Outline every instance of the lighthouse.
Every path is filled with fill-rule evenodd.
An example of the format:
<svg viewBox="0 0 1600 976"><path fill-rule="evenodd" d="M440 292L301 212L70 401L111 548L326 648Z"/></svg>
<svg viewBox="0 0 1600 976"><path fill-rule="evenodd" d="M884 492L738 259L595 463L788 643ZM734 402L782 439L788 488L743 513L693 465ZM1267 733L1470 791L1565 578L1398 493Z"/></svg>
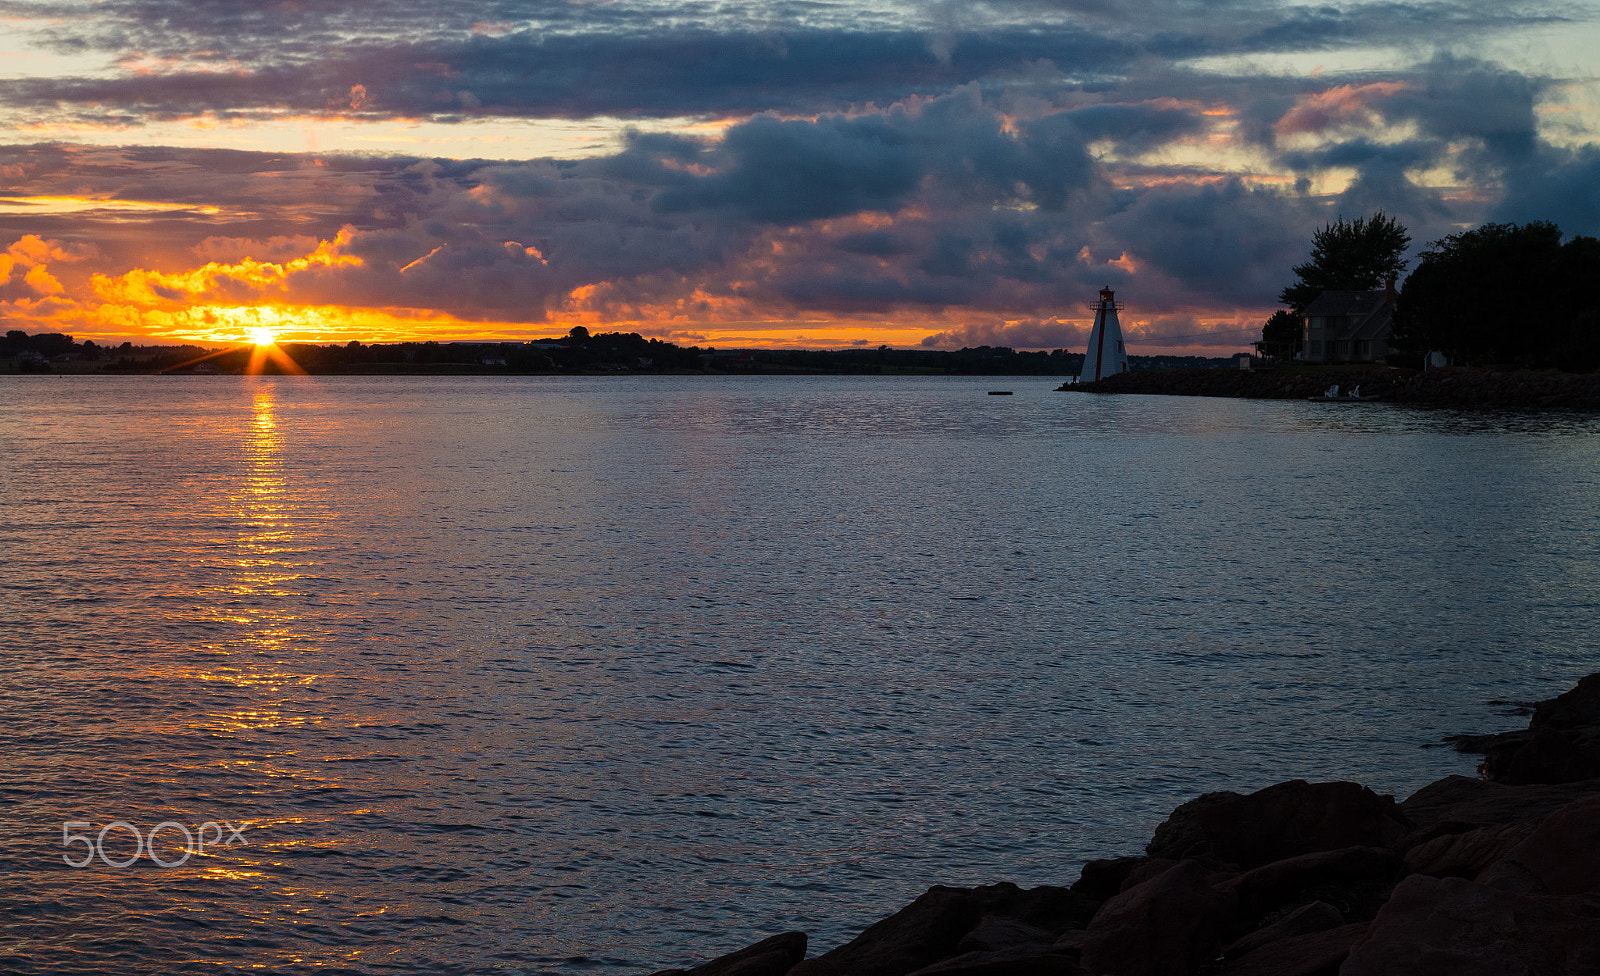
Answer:
<svg viewBox="0 0 1600 976"><path fill-rule="evenodd" d="M1114 292L1109 287L1101 288L1093 327L1089 337L1087 350L1083 366L1078 378L1080 382L1093 382L1110 375L1128 370L1128 358L1117 314L1122 305L1114 300Z"/></svg>

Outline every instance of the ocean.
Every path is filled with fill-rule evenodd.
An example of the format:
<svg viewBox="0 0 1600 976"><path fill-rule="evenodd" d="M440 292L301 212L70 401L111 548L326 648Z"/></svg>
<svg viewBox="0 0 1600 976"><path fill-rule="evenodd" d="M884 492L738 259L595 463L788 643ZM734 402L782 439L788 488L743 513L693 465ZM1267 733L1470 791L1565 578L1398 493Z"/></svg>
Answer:
<svg viewBox="0 0 1600 976"><path fill-rule="evenodd" d="M1600 418L1449 413L1382 406L1054 393L1052 377L450 377L14 376L0 378L0 869L0 969L11 972L637 973L691 963L791 928L810 932L814 953L833 947L934 884L1070 884L1085 859L1138 852L1166 811L1203 791L1256 789L1287 778L1355 780L1399 797L1475 762L1437 744L1442 735L1522 727L1516 704L1557 693L1600 666Z"/></svg>

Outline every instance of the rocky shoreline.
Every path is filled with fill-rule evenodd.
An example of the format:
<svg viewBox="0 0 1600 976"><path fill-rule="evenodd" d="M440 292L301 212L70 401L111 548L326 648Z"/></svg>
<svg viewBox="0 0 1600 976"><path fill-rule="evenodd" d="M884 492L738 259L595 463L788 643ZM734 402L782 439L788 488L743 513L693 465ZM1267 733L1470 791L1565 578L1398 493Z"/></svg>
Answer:
<svg viewBox="0 0 1600 976"><path fill-rule="evenodd" d="M1290 781L1248 795L1214 792L1180 805L1156 830L1143 855L1090 861L1070 886L1025 889L1006 883L970 888L937 886L844 945L807 960L805 933L785 933L687 970L667 969L656 976L1327 976L1522 974L1573 976L1600 973L1600 678L1597 672L1563 695L1534 705L1528 730L1452 739L1459 750L1485 754L1480 778L1447 776L1399 803L1355 783Z"/></svg>
<svg viewBox="0 0 1600 976"><path fill-rule="evenodd" d="M1304 400L1319 395L1336 383L1346 393L1359 385L1362 396L1383 402L1456 409L1554 410L1600 413L1600 375L1500 370L1488 368L1447 368L1425 372L1376 366L1311 367L1292 366L1249 370L1228 369L1142 370L1116 374L1096 382L1060 386L1059 391L1098 393L1133 393L1264 399Z"/></svg>

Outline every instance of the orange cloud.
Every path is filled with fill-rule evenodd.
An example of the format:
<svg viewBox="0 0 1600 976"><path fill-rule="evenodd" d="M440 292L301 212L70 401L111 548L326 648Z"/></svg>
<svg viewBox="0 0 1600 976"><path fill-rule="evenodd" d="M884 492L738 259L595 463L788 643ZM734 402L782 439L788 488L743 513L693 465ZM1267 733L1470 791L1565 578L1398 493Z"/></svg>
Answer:
<svg viewBox="0 0 1600 976"><path fill-rule="evenodd" d="M1274 132L1280 136L1320 132L1346 125L1371 125L1381 120L1371 103L1406 90L1406 84L1395 82L1376 82L1362 85L1341 85L1304 96L1274 124Z"/></svg>
<svg viewBox="0 0 1600 976"><path fill-rule="evenodd" d="M71 244L52 239L47 240L34 235L25 235L8 247L0 257L0 284L6 283L16 268L39 269L51 261L70 263L81 261L94 256L97 252L93 245ZM38 279L54 280L48 273L44 272ZM30 277L28 283L33 286L36 282Z"/></svg>
<svg viewBox="0 0 1600 976"><path fill-rule="evenodd" d="M27 285L36 293L42 295L58 295L63 293L64 289L60 282L52 275L44 265L37 265L27 272L24 279Z"/></svg>
<svg viewBox="0 0 1600 976"><path fill-rule="evenodd" d="M360 266L363 262L358 256L338 253L351 240L352 231L346 227L333 241L321 241L311 253L283 262L266 262L247 257L235 263L209 262L199 268L184 272L167 273L137 268L114 277L98 273L93 276L92 283L97 295L109 302L156 306L189 302L206 297L225 285L235 285L263 291L270 289L282 290L291 275L316 267Z"/></svg>

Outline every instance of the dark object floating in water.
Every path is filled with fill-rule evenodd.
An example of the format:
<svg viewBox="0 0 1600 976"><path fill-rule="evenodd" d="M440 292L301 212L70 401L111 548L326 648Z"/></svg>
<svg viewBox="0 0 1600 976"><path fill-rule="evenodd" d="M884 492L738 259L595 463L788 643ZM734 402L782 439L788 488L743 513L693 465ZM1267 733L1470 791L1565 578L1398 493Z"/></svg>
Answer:
<svg viewBox="0 0 1600 976"><path fill-rule="evenodd" d="M988 391L988 395L993 396L1006 396L1013 395L1013 391Z"/></svg>

